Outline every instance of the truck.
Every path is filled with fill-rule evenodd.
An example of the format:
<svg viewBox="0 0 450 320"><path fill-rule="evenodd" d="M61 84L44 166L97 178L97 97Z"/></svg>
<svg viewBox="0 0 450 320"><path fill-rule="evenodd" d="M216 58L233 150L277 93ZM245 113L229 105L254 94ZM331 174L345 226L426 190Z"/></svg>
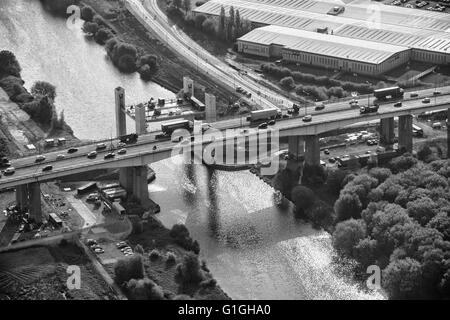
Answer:
<svg viewBox="0 0 450 320"><path fill-rule="evenodd" d="M377 105L373 105L371 106L361 106L360 109L360 114L367 114L374 113L378 112L379 106Z"/></svg>
<svg viewBox="0 0 450 320"><path fill-rule="evenodd" d="M167 122L161 123L161 131L166 135L170 136L176 130L181 129L185 129L191 131L193 127L193 123L191 121L182 119L180 120L169 121Z"/></svg>
<svg viewBox="0 0 450 320"><path fill-rule="evenodd" d="M422 137L424 134L423 129L420 127L414 124L412 126L412 132L414 136L418 137Z"/></svg>
<svg viewBox="0 0 450 320"><path fill-rule="evenodd" d="M247 121L253 122L269 120L273 120L281 116L281 111L277 108L269 108L271 109L266 109L262 110L252 111L250 115L247 119Z"/></svg>
<svg viewBox="0 0 450 320"><path fill-rule="evenodd" d="M401 88L397 86L393 87L391 87L379 89L374 90L374 95L377 100L381 101L385 101L395 99L399 99L403 98L404 94L404 90Z"/></svg>

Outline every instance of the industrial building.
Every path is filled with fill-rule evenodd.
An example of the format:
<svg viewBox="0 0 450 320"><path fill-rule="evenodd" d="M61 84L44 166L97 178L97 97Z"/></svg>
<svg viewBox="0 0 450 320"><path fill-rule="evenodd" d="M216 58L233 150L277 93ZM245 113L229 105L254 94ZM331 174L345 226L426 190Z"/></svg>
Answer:
<svg viewBox="0 0 450 320"><path fill-rule="evenodd" d="M211 0L195 10L195 13L216 17L220 14L221 6L227 14L232 5L235 10L239 10L241 17L251 21L254 28L271 25L296 29L313 33L322 33L352 39L352 41L361 40L374 43L382 49L388 45L400 46L409 51L407 59L429 63L442 64L450 64L450 20L448 14L376 4L377 12L374 13L375 7L367 6L367 4L353 4L341 5L331 2L312 0Z"/></svg>
<svg viewBox="0 0 450 320"><path fill-rule="evenodd" d="M410 55L410 49L403 47L386 44L382 45L368 41L306 31L276 26L268 26L255 29L238 40L238 52L267 57L274 57L297 63L306 64L369 75L380 74L408 62Z"/></svg>

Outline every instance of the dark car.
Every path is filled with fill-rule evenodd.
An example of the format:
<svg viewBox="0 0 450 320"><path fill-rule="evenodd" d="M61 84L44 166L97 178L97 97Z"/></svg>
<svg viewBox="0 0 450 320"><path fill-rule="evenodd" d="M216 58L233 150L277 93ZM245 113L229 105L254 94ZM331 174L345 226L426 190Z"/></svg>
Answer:
<svg viewBox="0 0 450 320"><path fill-rule="evenodd" d="M109 153L105 155L104 158L105 160L112 159L116 156L115 155L114 153Z"/></svg>
<svg viewBox="0 0 450 320"><path fill-rule="evenodd" d="M336 161L336 159L334 158L330 158L327 160L331 163L335 163Z"/></svg>
<svg viewBox="0 0 450 320"><path fill-rule="evenodd" d="M276 121L274 120L270 120L268 123L268 125L275 125L276 123Z"/></svg>
<svg viewBox="0 0 450 320"><path fill-rule="evenodd" d="M68 153L71 154L78 152L78 149L76 148L72 148L68 150Z"/></svg>
<svg viewBox="0 0 450 320"><path fill-rule="evenodd" d="M442 93L439 91L435 91L434 90L433 95L439 95Z"/></svg>
<svg viewBox="0 0 450 320"><path fill-rule="evenodd" d="M324 154L329 155L330 153L329 149L325 149L324 152Z"/></svg>
<svg viewBox="0 0 450 320"><path fill-rule="evenodd" d="M53 166L49 165L45 167L41 170L44 172L52 171L53 170Z"/></svg>
<svg viewBox="0 0 450 320"><path fill-rule="evenodd" d="M402 106L402 102L398 102L394 104L394 107L401 107Z"/></svg>
<svg viewBox="0 0 450 320"><path fill-rule="evenodd" d="M267 123L263 123L259 125L258 128L259 129L267 129L268 125Z"/></svg>

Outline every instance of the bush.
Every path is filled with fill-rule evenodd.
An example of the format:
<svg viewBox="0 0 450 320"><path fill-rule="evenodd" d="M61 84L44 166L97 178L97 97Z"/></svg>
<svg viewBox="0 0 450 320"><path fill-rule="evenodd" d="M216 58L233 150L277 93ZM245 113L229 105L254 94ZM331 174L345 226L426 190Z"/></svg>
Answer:
<svg viewBox="0 0 450 320"><path fill-rule="evenodd" d="M115 280L120 286L132 279L140 279L144 278L144 269L142 257L141 255L132 255L134 256L124 258L117 261L114 267Z"/></svg>
<svg viewBox="0 0 450 320"><path fill-rule="evenodd" d="M35 96L46 96L52 100L54 101L56 97L56 87L53 85L47 82L43 81L38 81L33 84L33 85L31 89L31 93Z"/></svg>
<svg viewBox="0 0 450 320"><path fill-rule="evenodd" d="M81 10L81 18L86 21L91 22L92 22L93 19L95 15L95 12L92 7L91 7L87 5L85 7L84 5L82 9Z"/></svg>
<svg viewBox="0 0 450 320"><path fill-rule="evenodd" d="M198 256L192 253L188 253L184 258L182 263L177 266L176 275L176 281L183 284L198 284L205 279L205 275L200 266Z"/></svg>
<svg viewBox="0 0 450 320"><path fill-rule="evenodd" d="M278 190L286 197L290 199L291 197L291 192L293 188L297 185L299 180L299 176L300 176L298 172L296 173L286 168L279 172L278 172L274 178L274 182L273 183L274 189Z"/></svg>
<svg viewBox="0 0 450 320"><path fill-rule="evenodd" d="M397 173L405 171L411 168L417 164L417 159L416 159L409 154L407 153L406 153L401 156L393 159L389 162L389 166L390 168L393 173Z"/></svg>
<svg viewBox="0 0 450 320"><path fill-rule="evenodd" d="M126 289L130 298L134 300L164 300L164 294L162 288L154 283L153 281L147 278L142 279L133 279L129 280L126 286Z"/></svg>
<svg viewBox="0 0 450 320"><path fill-rule="evenodd" d="M157 249L153 249L150 253L149 256L150 260L155 261L160 258L161 254L160 253Z"/></svg>
<svg viewBox="0 0 450 320"><path fill-rule="evenodd" d="M193 241L186 226L181 224L177 224L172 227L172 228L169 234L174 239L175 243L176 243L182 247L187 250L193 251L194 253L198 254L200 250L199 245L197 241Z"/></svg>
<svg viewBox="0 0 450 320"><path fill-rule="evenodd" d="M208 280L204 280L200 283L200 287L204 289L211 288L215 288L217 284L217 281L214 279L206 279Z"/></svg>
<svg viewBox="0 0 450 320"><path fill-rule="evenodd" d="M297 209L296 214L299 216L303 215L307 209L308 209L313 205L315 201L315 197L314 192L310 189L306 187L298 185L292 190L291 194L291 198Z"/></svg>
<svg viewBox="0 0 450 320"><path fill-rule="evenodd" d="M216 21L212 18L208 18L202 23L201 27L204 32L212 36L214 36L216 35L217 25Z"/></svg>
<svg viewBox="0 0 450 320"><path fill-rule="evenodd" d="M432 150L431 149L428 145L429 144L425 144L421 146L417 153L417 155L418 159L422 161L426 161L432 154Z"/></svg>
<svg viewBox="0 0 450 320"><path fill-rule="evenodd" d="M107 28L101 26L95 34L95 41L99 44L103 45L110 39L114 37L113 33Z"/></svg>
<svg viewBox="0 0 450 320"><path fill-rule="evenodd" d="M19 63L15 56L12 52L7 50L2 50L4 51L0 51L0 80L2 77L9 76L13 76L19 78L20 78L21 68Z"/></svg>
<svg viewBox="0 0 450 320"><path fill-rule="evenodd" d="M334 215L333 208L324 201L318 201L307 211L307 215L309 219L312 223L315 228L322 227L327 228L333 225L334 219Z"/></svg>
<svg viewBox="0 0 450 320"><path fill-rule="evenodd" d="M136 254L137 253L143 255L145 252L143 247L141 247L143 246L139 244L137 245L136 245L134 250Z"/></svg>
<svg viewBox="0 0 450 320"><path fill-rule="evenodd" d="M319 186L323 185L326 180L326 173L324 167L321 165L312 165L305 163L303 171L302 182L303 184L313 186Z"/></svg>
<svg viewBox="0 0 450 320"><path fill-rule="evenodd" d="M84 32L90 36L95 36L99 29L99 27L97 23L93 22L85 22L82 28L83 32Z"/></svg>
<svg viewBox="0 0 450 320"><path fill-rule="evenodd" d="M118 59L117 66L118 67L120 71L127 73L131 73L136 71L136 59L132 56L128 54L122 56Z"/></svg>
<svg viewBox="0 0 450 320"><path fill-rule="evenodd" d="M285 89L290 91L291 90L295 88L295 82L292 76L287 76L289 77L285 77L280 80L280 85Z"/></svg>
<svg viewBox="0 0 450 320"><path fill-rule="evenodd" d="M167 264L172 265L176 263L176 255L172 252L168 252L166 256L166 260Z"/></svg>

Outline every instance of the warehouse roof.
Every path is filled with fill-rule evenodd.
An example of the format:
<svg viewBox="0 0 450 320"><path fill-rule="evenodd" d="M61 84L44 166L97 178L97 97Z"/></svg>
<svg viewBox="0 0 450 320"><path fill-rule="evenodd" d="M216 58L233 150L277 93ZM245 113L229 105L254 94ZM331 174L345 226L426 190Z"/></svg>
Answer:
<svg viewBox="0 0 450 320"><path fill-rule="evenodd" d="M337 3L323 1L303 0L211 0L194 11L204 13L218 15L223 5L227 13L232 6L239 11L241 16L251 21L263 24L282 26L311 31L327 27L330 32L346 37L371 41L387 44L399 45L433 51L447 52L447 49L450 45L450 20L447 14L404 8L398 8L391 6L381 5L382 10L380 14L381 19L379 24L372 23L368 19L368 8L361 5L346 5L343 13L337 16L325 14Z"/></svg>
<svg viewBox="0 0 450 320"><path fill-rule="evenodd" d="M409 49L403 47L384 44L382 45L367 41L356 39L351 39L334 35L323 34L319 33L276 26L265 26L254 30L240 38L239 41L248 42L265 45L269 45L274 44L283 46L289 49L333 57L341 58L368 63L378 64L398 53Z"/></svg>

